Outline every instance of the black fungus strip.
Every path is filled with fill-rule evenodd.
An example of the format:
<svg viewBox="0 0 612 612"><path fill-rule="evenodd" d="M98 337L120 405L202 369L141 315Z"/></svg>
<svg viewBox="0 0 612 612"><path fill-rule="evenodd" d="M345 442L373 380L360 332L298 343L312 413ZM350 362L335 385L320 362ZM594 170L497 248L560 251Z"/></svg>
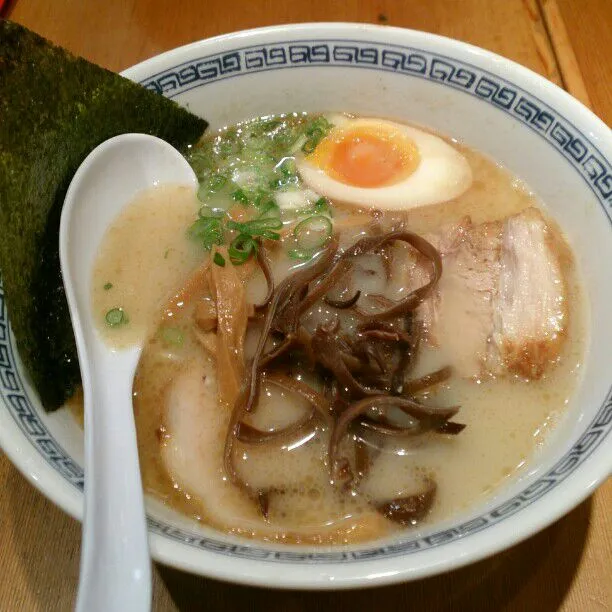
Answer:
<svg viewBox="0 0 612 612"><path fill-rule="evenodd" d="M452 369L449 365L434 372L404 383L403 390L403 394L408 395L409 396L423 391L432 386L448 380L452 374Z"/></svg>
<svg viewBox="0 0 612 612"><path fill-rule="evenodd" d="M347 409L342 412L336 422L330 438L328 454L330 462L331 481L339 481L338 466L343 463L343 458L339 457L338 453L341 440L347 433L351 423L372 409L398 408L416 420L435 420L440 425L458 413L459 407L447 407L427 406L407 398L388 395L374 395L360 400L351 404Z"/></svg>
<svg viewBox="0 0 612 612"><path fill-rule="evenodd" d="M234 407L225 445L224 468L232 482L244 489L259 506L263 516L267 518L269 507L269 491L253 491L238 475L234 461L234 444L236 440L244 444L284 443L297 436L311 434L322 421L331 432L325 462L329 465L331 481L342 490L357 493L360 481L367 476L376 448L370 450L358 435L353 435L353 459L340 455L341 443L352 427L354 434L363 428L384 436L411 436L430 432L453 435L460 433L466 425L449 421L458 411L458 407L442 407L423 404L415 399L414 395L449 378L452 370L445 368L411 381L407 379L417 357L421 331L413 312L433 291L443 271L439 253L429 242L409 231L395 231L386 234L363 238L339 254L337 236L317 257L275 287L265 253L259 248L260 265L268 283L267 299L256 307L265 311L260 338L247 371L246 380ZM396 241L406 242L428 261L431 269L429 281L398 302L390 300L383 295L365 295L376 300L380 308L375 312L363 313L355 306L363 293L358 289L348 300L333 300L327 295L350 271L354 258L367 253L377 253L384 257L387 246ZM263 380L301 396L313 407L313 412L291 425L277 431L262 431L244 422L244 417L255 409ZM422 493L373 504L386 518L403 525L415 524L429 511L435 495L436 483L430 480ZM301 319L320 301L340 310L349 310L362 321L356 328L344 331L340 312L328 323L318 325L312 333ZM305 359L312 375L323 380L324 390L321 394L311 386L289 375L295 358ZM399 410L410 416L414 424L404 427L391 421L387 413L391 410ZM375 418L369 413L374 408L379 415ZM266 350L274 336L275 345Z"/></svg>
<svg viewBox="0 0 612 612"><path fill-rule="evenodd" d="M437 487L435 483L430 480L426 489L420 493L404 497L398 498L385 502L377 504L377 510L388 519L403 526L414 526L424 518L431 508L434 501Z"/></svg>
<svg viewBox="0 0 612 612"><path fill-rule="evenodd" d="M330 298L327 296L324 297L324 301L329 305L335 308L342 309L346 309L350 308L356 304L359 299L361 295L361 290L357 290L353 296L345 300L337 300Z"/></svg>

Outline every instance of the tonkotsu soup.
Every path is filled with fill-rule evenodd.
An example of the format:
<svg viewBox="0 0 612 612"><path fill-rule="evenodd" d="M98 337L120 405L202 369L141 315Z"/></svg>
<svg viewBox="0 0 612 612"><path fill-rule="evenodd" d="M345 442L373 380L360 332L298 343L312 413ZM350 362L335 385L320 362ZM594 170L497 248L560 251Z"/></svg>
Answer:
<svg viewBox="0 0 612 612"><path fill-rule="evenodd" d="M134 381L134 407L144 488L149 494L185 514L221 531L268 541L310 544L351 544L447 519L478 505L521 473L559 420L578 382L586 338L584 298L572 256L558 227L528 187L497 164L454 141L410 125L343 114L292 114L255 119L211 134L188 154L200 182L198 193L170 184L139 195L107 231L93 271L93 304L104 339L119 347L136 342L145 344Z"/></svg>

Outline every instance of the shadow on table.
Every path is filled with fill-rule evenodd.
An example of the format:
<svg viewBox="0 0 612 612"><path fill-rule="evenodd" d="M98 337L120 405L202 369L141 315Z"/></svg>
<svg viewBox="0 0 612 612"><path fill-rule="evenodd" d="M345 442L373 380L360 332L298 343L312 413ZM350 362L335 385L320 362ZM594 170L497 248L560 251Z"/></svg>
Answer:
<svg viewBox="0 0 612 612"><path fill-rule="evenodd" d="M269 612L310 612L321 610L332 610L336 612L387 611L416 609L437 612L456 610L484 611L536 609L540 612L557 611L569 589L582 556L588 533L591 502L590 498L567 516L534 537L494 557L448 574L401 585L363 590L336 592L277 591L232 585L196 577L165 567L157 567L179 611L205 610L265 610Z"/></svg>
<svg viewBox="0 0 612 612"><path fill-rule="evenodd" d="M25 589L29 592L19 594L16 601L22 597L31 603L36 602L36 607L18 608L32 610L72 610L78 580L80 547L80 524L68 516L32 487L16 469L11 467L2 483L3 493L6 500L0 520L1 530L10 530L10 537L17 562L20 566L19 574L22 578L12 588Z"/></svg>

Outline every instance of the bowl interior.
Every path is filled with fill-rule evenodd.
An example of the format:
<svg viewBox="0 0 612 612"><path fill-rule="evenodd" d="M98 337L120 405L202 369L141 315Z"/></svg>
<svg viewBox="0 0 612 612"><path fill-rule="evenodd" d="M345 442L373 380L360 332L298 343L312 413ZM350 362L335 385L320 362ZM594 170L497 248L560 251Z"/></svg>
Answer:
<svg viewBox="0 0 612 612"><path fill-rule="evenodd" d="M486 502L448 523L408 534L400 540L334 551L281 549L233 539L196 525L154 502L150 504L153 553L162 561L211 575L260 584L270 583L277 563L284 564L284 586L325 586L322 568L333 564L337 587L359 584L372 573L372 561L395 568L373 581L379 583L427 574L485 556L536 531L576 505L610 470L612 414L608 347L612 344L612 326L606 305L612 301L612 247L611 200L612 194L611 139L606 127L561 90L510 62L459 43L419 33L376 27L329 25L269 29L197 43L146 62L126 72L129 77L206 117L214 128L256 116L291 111L346 111L419 123L453 137L486 154L526 181L561 225L576 255L590 302L591 330L581 385L551 439L518 479ZM7 328L5 309L0 340L3 404L0 408L3 443L14 462L31 477L50 498L76 517L81 513L83 475L81 432L68 411L45 415L24 375ZM607 466L595 467L594 453L600 460L607 448Z"/></svg>

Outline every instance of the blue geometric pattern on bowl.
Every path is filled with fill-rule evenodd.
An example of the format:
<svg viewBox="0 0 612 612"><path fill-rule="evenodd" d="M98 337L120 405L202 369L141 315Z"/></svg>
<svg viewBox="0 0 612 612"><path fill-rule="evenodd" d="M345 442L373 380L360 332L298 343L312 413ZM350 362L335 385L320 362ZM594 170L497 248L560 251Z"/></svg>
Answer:
<svg viewBox="0 0 612 612"><path fill-rule="evenodd" d="M206 56L168 69L143 81L144 86L169 97L218 81L256 72L314 66L340 66L391 72L432 81L460 90L500 109L538 134L563 155L572 168L583 178L612 223L612 166L594 144L569 121L536 97L510 82L465 62L423 50L384 43L337 40L296 40L241 48L230 52ZM262 561L288 563L310 563L353 562L409 554L436 547L481 531L526 507L553 489L583 463L612 431L612 389L610 389L596 416L576 443L551 470L517 495L487 513L449 529L418 538L407 538L389 545L367 547L359 550L319 552L272 551L255 545L230 544L189 531L149 517L149 527L154 532L182 543L220 554ZM0 393L8 410L24 434L49 464L79 490L83 490L83 470L67 455L42 422L25 390L17 365L2 291L0 286Z"/></svg>

